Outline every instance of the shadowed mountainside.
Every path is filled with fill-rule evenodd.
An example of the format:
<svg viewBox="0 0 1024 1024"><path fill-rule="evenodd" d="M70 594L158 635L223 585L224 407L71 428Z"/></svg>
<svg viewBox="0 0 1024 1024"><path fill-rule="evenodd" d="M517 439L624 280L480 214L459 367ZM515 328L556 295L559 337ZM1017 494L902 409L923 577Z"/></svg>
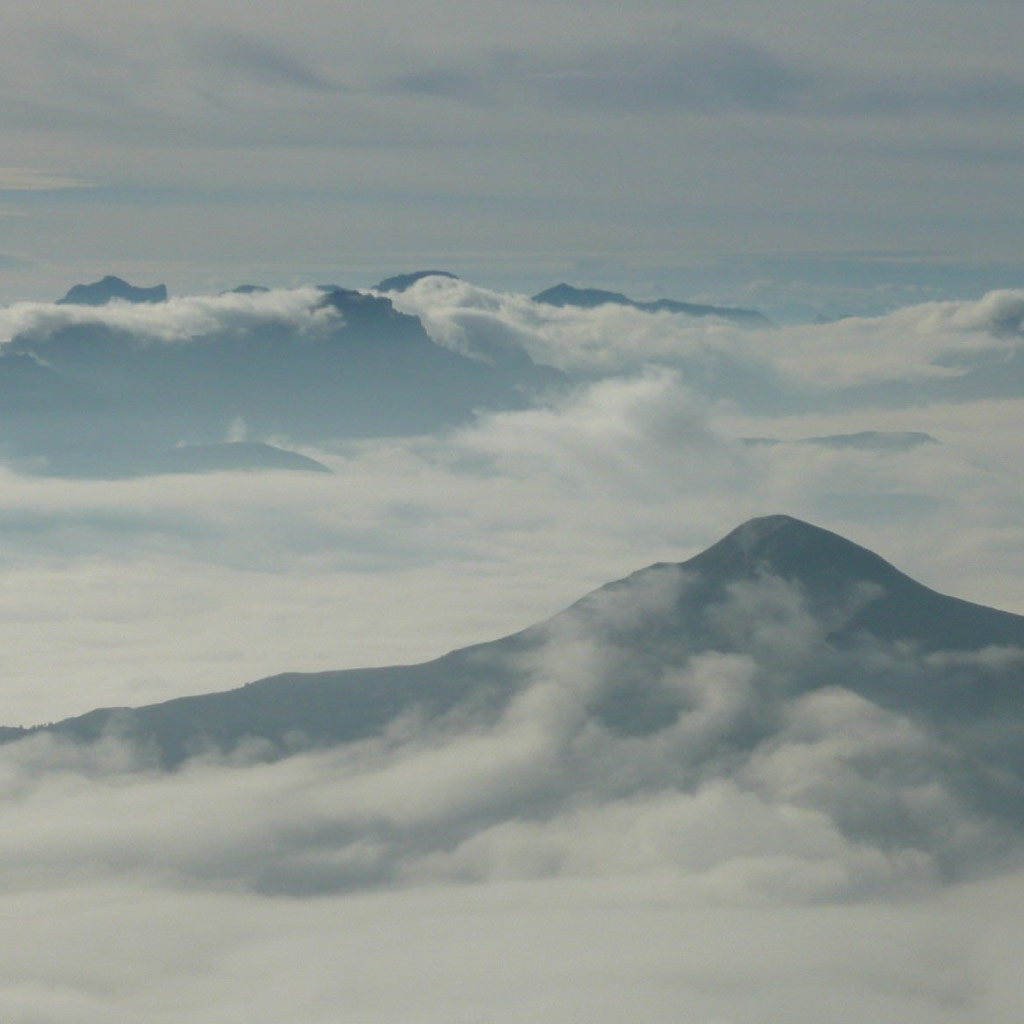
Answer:
<svg viewBox="0 0 1024 1024"><path fill-rule="evenodd" d="M678 313L698 317L715 316L749 326L769 326L771 322L760 312L752 309L725 307L684 302L663 298L650 301L636 301L621 293L591 288L577 288L563 282L533 296L532 301L557 306L574 306L590 308L611 304L628 306L646 312L663 312Z"/></svg>
<svg viewBox="0 0 1024 1024"><path fill-rule="evenodd" d="M396 275L384 279L374 286L374 290L386 292L390 291L397 292L404 291L420 280L428 277L435 276L445 277L454 280L458 280L457 276L447 271L435 270L420 271Z"/></svg>
<svg viewBox="0 0 1024 1024"><path fill-rule="evenodd" d="M334 439L428 433L450 428L471 418L476 410L514 408L529 404L538 390L560 385L559 371L535 365L523 351L501 362L471 358L431 341L417 317L397 312L388 298L333 287L314 300L314 325L303 328L261 303L260 292L246 292L237 297L254 303L188 337L168 341L125 325L132 322L96 314L44 320L14 336L0 353L0 433L7 455L43 472L75 476L133 475L167 463L166 452L182 445L205 446L222 442L231 424L243 421L250 438L282 437L298 444L328 442ZM188 472L186 459L173 457Z"/></svg>
<svg viewBox="0 0 1024 1024"><path fill-rule="evenodd" d="M167 287L161 284L150 287L133 286L119 277L108 275L95 283L74 285L56 304L62 305L69 304L101 306L115 300L119 300L131 303L157 303L167 301Z"/></svg>
<svg viewBox="0 0 1024 1024"><path fill-rule="evenodd" d="M596 728L618 736L653 736L676 725L692 708L693 697L674 680L711 656L744 660L755 676L755 700L719 740L724 749L749 752L770 739L794 699L823 689L838 688L915 722L955 751L962 784L1005 816L1020 817L1024 741L1024 618L939 594L914 581L875 554L828 531L782 515L748 521L698 556L679 564L656 564L599 589L548 621L499 640L462 649L422 665L274 676L231 691L178 699L139 708L101 709L47 726L0 732L0 741L45 732L87 743L112 735L133 741L166 768L206 751L228 752L255 741L261 758L277 759L295 752L378 736L402 720L408 728L461 729L494 725L515 698L540 682L587 688L587 708ZM579 662L560 683L567 651Z"/></svg>

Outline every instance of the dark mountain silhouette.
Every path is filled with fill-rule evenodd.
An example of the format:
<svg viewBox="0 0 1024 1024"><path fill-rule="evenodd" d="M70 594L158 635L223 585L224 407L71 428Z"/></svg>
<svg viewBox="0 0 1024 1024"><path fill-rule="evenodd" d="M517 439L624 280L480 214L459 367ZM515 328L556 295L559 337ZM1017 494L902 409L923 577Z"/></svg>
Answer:
<svg viewBox="0 0 1024 1024"><path fill-rule="evenodd" d="M809 608L821 619L835 623L828 636L834 641L850 642L862 633L886 641L911 643L923 650L974 650L994 645L1024 645L1024 617L982 606L937 593L910 578L876 554L829 531L787 516L778 515L752 519L679 568L695 575L695 581L686 591L685 602L706 608L722 598L723 592L736 583L756 581L770 576L797 584Z"/></svg>
<svg viewBox="0 0 1024 1024"><path fill-rule="evenodd" d="M752 309L721 307L677 301L663 298L651 301L636 301L623 294L599 289L573 287L564 282L532 296L533 301L561 307L570 306L593 308L608 304L623 305L647 312L663 312L680 313L697 317L716 316L749 326L770 326L770 321L760 312Z"/></svg>
<svg viewBox="0 0 1024 1024"><path fill-rule="evenodd" d="M769 446L788 443L807 444L836 449L850 449L884 451L904 451L924 445L939 443L934 437L924 432L916 431L881 431L868 430L851 433L808 437L789 442L769 437L747 437L740 440L747 446Z"/></svg>
<svg viewBox="0 0 1024 1024"><path fill-rule="evenodd" d="M877 555L833 533L784 515L750 520L694 558L679 564L656 564L595 591L552 619L500 640L469 647L420 665L274 676L237 689L136 708L100 709L47 726L0 731L0 740L8 741L43 732L86 743L111 735L131 740L157 763L171 769L192 755L258 745L259 756L273 760L300 751L381 736L401 718L405 729L457 730L492 725L515 697L550 671L561 672L581 646L596 654L571 670L587 674L588 710L594 728L622 737L654 737L692 710L693 696L673 681L701 658L738 656L755 671L756 700L730 724L706 755L720 765L745 757L772 738L794 700L823 689L842 690L909 719L943 749L945 781L981 812L1024 827L1024 618L939 594L912 580Z"/></svg>
<svg viewBox="0 0 1024 1024"><path fill-rule="evenodd" d="M97 467L97 475L106 475L115 477L229 471L281 470L329 473L329 469L319 461L296 452L262 442L234 441L208 444L182 445L144 457L138 456L135 462L129 460L120 464L107 461Z"/></svg>
<svg viewBox="0 0 1024 1024"><path fill-rule="evenodd" d="M167 288L162 284L150 287L137 287L115 276L109 275L96 282L89 284L77 284L68 291L63 298L57 300L57 304L72 304L96 306L105 305L114 299L134 303L159 303L167 300Z"/></svg>
<svg viewBox="0 0 1024 1024"><path fill-rule="evenodd" d="M267 286L251 284L243 284L235 287L226 292L222 292L222 294L239 294L246 295L266 293L270 290Z"/></svg>
<svg viewBox="0 0 1024 1024"><path fill-rule="evenodd" d="M209 472L223 470L279 470L308 471L326 473L331 472L321 462L299 453L261 442L237 441L202 445L183 445L167 451L157 465L165 472ZM159 471L155 466L150 472Z"/></svg>
<svg viewBox="0 0 1024 1024"><path fill-rule="evenodd" d="M504 359L471 358L431 341L417 317L398 312L387 298L335 287L322 293L321 306L336 313L311 334L270 316L230 321L216 332L174 342L154 341L100 320L41 327L15 336L0 355L0 395L11 399L0 406L0 433L10 456L37 460L51 474L98 476L138 472L180 444L209 445L222 441L231 422L244 420L250 438L285 437L298 444L345 438L419 434L443 430L468 420L479 409L507 409L528 405L538 390L561 383L560 372L535 365L522 351Z"/></svg>
<svg viewBox="0 0 1024 1024"><path fill-rule="evenodd" d="M847 434L817 436L804 439L803 443L813 444L838 449L859 449L895 451L906 450L928 444L938 444L935 438L925 432L913 431L875 431L871 430Z"/></svg>
<svg viewBox="0 0 1024 1024"><path fill-rule="evenodd" d="M423 278L434 276L439 276L457 280L457 276L447 271L433 270L426 270L392 276L384 279L375 286L373 290L386 292L390 291L397 292L402 292Z"/></svg>

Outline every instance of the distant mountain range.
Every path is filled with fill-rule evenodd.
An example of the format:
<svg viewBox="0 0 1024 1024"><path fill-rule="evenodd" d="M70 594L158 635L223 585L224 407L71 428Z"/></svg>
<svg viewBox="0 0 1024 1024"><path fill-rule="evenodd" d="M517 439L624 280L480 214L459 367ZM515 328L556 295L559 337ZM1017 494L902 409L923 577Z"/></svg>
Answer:
<svg viewBox="0 0 1024 1024"><path fill-rule="evenodd" d="M205 446L204 467L212 466L210 445L222 443L231 423L243 421L249 438L280 437L300 446L346 438L430 433L464 423L479 409L507 409L529 405L538 394L565 383L560 371L535 364L524 350L500 353L501 358L474 358L433 342L417 317L398 312L387 298L329 285L310 309L324 314L313 331L261 307L224 316L191 336L166 341L112 317L71 317L24 329L0 349L0 438L5 454L26 468L59 475L116 476L168 471L168 465L190 472L199 446ZM110 302L157 303L166 298L166 288L139 289L111 276L96 283L72 287L61 303L97 306ZM235 291L258 304L265 290L249 285ZM212 461L236 461L240 450L220 450Z"/></svg>
<svg viewBox="0 0 1024 1024"><path fill-rule="evenodd" d="M554 306L575 306L583 308L594 308L609 304L628 306L641 311L655 313L662 312L679 313L696 317L719 317L749 326L771 326L771 321L757 310L686 302L663 298L649 301L639 301L617 292L592 288L578 288L564 283L560 283L533 296L531 301ZM375 291L392 292L403 292L422 279L435 276L458 280L457 276L447 271L425 270L385 278L375 286Z"/></svg>
<svg viewBox="0 0 1024 1024"><path fill-rule="evenodd" d="M729 320L748 326L771 326L771 321L757 310L690 303L663 298L650 301L636 301L621 293L591 288L577 288L562 282L533 296L533 301L556 306L575 306L585 308L595 308L607 304L621 305L652 313L662 312L679 313L697 317L717 317Z"/></svg>
<svg viewBox="0 0 1024 1024"><path fill-rule="evenodd" d="M0 351L0 457L26 472L68 476L111 477L165 471L167 452L181 447L224 443L230 423L245 422L245 438L298 449L347 439L437 433L465 423L481 412L528 408L542 399L617 371L602 364L561 360L557 347L529 348L528 331L510 327L499 315L468 313L451 318L451 336L435 342L418 317L398 311L389 299L427 277L454 279L447 271L426 270L384 278L371 294L328 284L308 291L308 312L331 312L314 329L282 314L264 287L249 283L224 294L224 308L207 317L213 297L198 299L202 312L189 321L188 299L167 304L165 286L139 288L113 276L71 288L60 301L62 316L36 315ZM1020 394L1024 385L1024 350L1019 343L1019 311L1014 305L997 327L1007 349L961 353L945 372L807 388L787 375L776 360L770 334L758 334L745 346L732 335L720 344L713 336L646 354L640 345L629 357L636 365L667 364L680 374L689 390L755 414L866 410ZM643 302L617 292L559 284L533 297L542 306L596 308L612 304L656 314L670 312L757 327L769 323L758 311L660 299ZM822 447L899 451L927 442L924 434L868 431L805 439ZM536 362L529 351L546 351L564 370ZM743 443L768 445L773 439L752 438ZM147 306L129 312L123 302ZM165 316L170 334L159 331Z"/></svg>
<svg viewBox="0 0 1024 1024"><path fill-rule="evenodd" d="M860 431L855 433L826 435L803 438L791 443L808 444L835 449L853 449L883 451L904 451L925 445L938 443L935 438L925 432L915 431ZM787 443L778 439L766 437L742 438L744 444L751 446L765 445L770 446Z"/></svg>
<svg viewBox="0 0 1024 1024"><path fill-rule="evenodd" d="M168 296L166 286L162 284L150 287L136 287L116 276L109 275L96 282L89 284L76 284L56 304L74 304L96 306L103 306L114 300L120 300L132 303L156 303L166 301Z"/></svg>

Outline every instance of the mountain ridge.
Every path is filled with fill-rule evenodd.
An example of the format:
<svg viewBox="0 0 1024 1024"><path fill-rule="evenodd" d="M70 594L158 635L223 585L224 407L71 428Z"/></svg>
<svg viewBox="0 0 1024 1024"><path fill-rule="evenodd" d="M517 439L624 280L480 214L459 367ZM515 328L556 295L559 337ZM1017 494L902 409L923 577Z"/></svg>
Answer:
<svg viewBox="0 0 1024 1024"><path fill-rule="evenodd" d="M62 305L71 304L97 306L105 305L112 301L118 300L139 304L166 302L168 295L166 285L160 284L150 287L135 286L120 278L113 275L107 275L100 280L89 284L76 284L55 304Z"/></svg>
<svg viewBox="0 0 1024 1024"><path fill-rule="evenodd" d="M654 313L661 312L680 313L697 317L716 316L749 326L771 326L771 321L757 310L732 307L719 307L714 305L685 302L664 298L648 301L635 300L621 293L595 288L578 288L562 282L533 296L531 301L560 307L569 306L592 308L609 304L627 306L641 311Z"/></svg>
<svg viewBox="0 0 1024 1024"><path fill-rule="evenodd" d="M422 279L433 276L443 277L453 280L459 280L455 274L441 270L424 270L399 274L385 278L374 286L372 290L387 292L403 292Z"/></svg>
<svg viewBox="0 0 1024 1024"><path fill-rule="evenodd" d="M287 436L294 444L321 444L341 439L432 433L468 422L482 409L503 410L528 406L536 394L565 386L563 373L534 363L525 351L498 353L490 360L474 358L432 340L418 317L397 310L389 297L329 286L312 300L308 311L321 314L309 330L271 314L212 319L185 340L171 344L105 316L59 317L51 324L26 324L0 351L0 427L8 453L52 476L135 475L141 466L158 465L177 444L208 445L220 443L233 422L243 420L253 441Z"/></svg>
<svg viewBox="0 0 1024 1024"><path fill-rule="evenodd" d="M840 682L862 698L945 731L994 715L1019 719L1024 708L1024 617L942 595L911 579L876 554L836 534L786 515L750 519L697 555L682 563L656 563L592 592L552 618L496 640L465 647L421 664L272 676L235 689L180 698L138 708L102 708L48 725L0 732L0 742L45 732L85 743L113 734L156 752L159 763L169 768L203 752L229 753L248 740L265 745L265 756L275 760L300 750L351 742L381 734L402 716L426 722L496 720L534 676L547 651L581 639L605 652L607 680L597 688L591 711L602 728L638 737L660 731L685 711L685 700L664 680L706 654L760 658L781 690L765 690L766 703ZM998 649L1007 668L985 668L985 653ZM754 743L764 723L753 725L736 743Z"/></svg>

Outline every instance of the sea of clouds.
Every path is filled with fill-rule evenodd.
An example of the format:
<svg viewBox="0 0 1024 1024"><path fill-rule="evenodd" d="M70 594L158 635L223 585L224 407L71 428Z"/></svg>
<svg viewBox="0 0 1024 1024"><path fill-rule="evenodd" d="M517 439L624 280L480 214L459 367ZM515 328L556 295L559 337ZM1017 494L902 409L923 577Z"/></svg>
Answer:
<svg viewBox="0 0 1024 1024"><path fill-rule="evenodd" d="M406 720L380 738L265 765L256 751L197 759L170 775L115 739L86 753L42 736L0 750L0 884L5 913L0 998L4 1019L22 1022L450 1022L691 1021L703 1024L808 1024L826 1019L962 1024L1017 1020L1023 888L1015 837L976 812L944 775L948 752L911 717L878 708L838 684L784 701L773 740L738 761L714 757L723 735L758 703L766 667L814 642L800 605L776 590L731 611L737 629L770 606L776 629L752 657L711 650L671 677L691 710L653 739L613 735L594 724L593 688L615 671L614 656L595 631L560 627L529 667L531 682L495 721L433 726ZM1024 292L910 307L882 317L752 330L723 321L619 308L561 309L435 277L394 298L441 344L486 361L512 345L571 374L571 387L523 410L487 411L441 434L305 445L332 473L262 472L80 480L0 469L0 642L5 725L50 721L103 705L134 705L230 687L276 672L412 662L512 632L555 613L592 588L655 561L683 561L750 516L786 511L859 541L935 589L1024 613L1023 459L1017 439L1024 401L1011 385L1022 334ZM268 320L316 332L319 292L303 289L92 309L19 303L0 312L5 338L90 318L132 332L147 344L180 343ZM913 822L912 837L856 828L858 820ZM912 388L912 401L893 401L892 385Z"/></svg>
<svg viewBox="0 0 1024 1024"><path fill-rule="evenodd" d="M595 586L656 560L678 561L698 552L747 517L781 510L839 531L946 593L1024 612L1018 398L925 394L912 404L894 405L852 384L966 374L964 360L1012 357L1020 340L1020 293L994 293L977 302L925 304L871 320L754 331L711 320L617 308L564 309L433 277L396 300L421 316L435 341L485 353L509 336L536 357L575 371L570 389L522 411L480 412L473 421L438 435L349 441L325 437L321 449L304 447L332 473L224 473L120 480L72 480L2 469L0 563L9 586L0 595L7 723L28 725L104 704L139 703L236 684L277 671L413 661L495 637L546 617ZM294 323L297 335L315 329L317 292L184 298L152 307L12 307L4 311L9 333L88 318L129 328L148 344L208 335L260 319ZM805 441L834 435L927 433L936 443L838 446ZM737 366L754 381L755 402L746 404L730 383ZM754 410L758 380L774 393L770 408ZM225 414L224 439L244 436L245 426ZM701 373L713 358L729 358L724 375Z"/></svg>

